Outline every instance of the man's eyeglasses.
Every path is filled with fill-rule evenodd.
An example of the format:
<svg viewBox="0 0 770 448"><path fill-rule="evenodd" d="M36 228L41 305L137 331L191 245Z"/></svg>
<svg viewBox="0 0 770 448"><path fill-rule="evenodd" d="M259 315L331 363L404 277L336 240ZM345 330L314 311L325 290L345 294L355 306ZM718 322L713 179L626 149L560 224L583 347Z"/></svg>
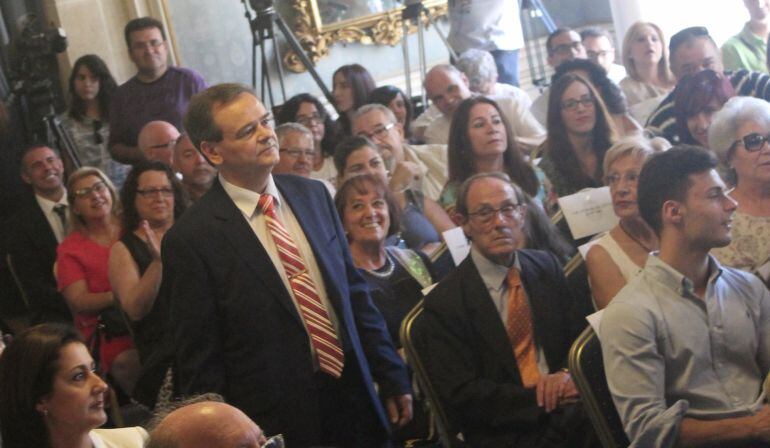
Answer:
<svg viewBox="0 0 770 448"><path fill-rule="evenodd" d="M512 219L520 222L523 216L523 211L525 207L521 204L506 204L497 209L489 207L472 213L467 213L470 220L480 225L487 225L491 223L498 214L505 219Z"/></svg>
<svg viewBox="0 0 770 448"><path fill-rule="evenodd" d="M592 60L593 60L606 57L611 52L606 50L602 50L600 51L587 51L586 53L588 58Z"/></svg>
<svg viewBox="0 0 770 448"><path fill-rule="evenodd" d="M760 151L765 143L770 142L770 134L764 135L757 133L751 133L740 139L735 141L733 145L734 147L740 144L743 144L745 150L749 152L753 152Z"/></svg>
<svg viewBox="0 0 770 448"><path fill-rule="evenodd" d="M395 125L395 123L389 123L389 124L382 126L376 128L370 133L363 131L357 133L357 136L362 137L367 137L372 140L384 138L388 131L390 131Z"/></svg>
<svg viewBox="0 0 770 448"><path fill-rule="evenodd" d="M92 193L96 193L98 194L103 192L107 189L107 185L102 181L98 181L89 187L82 188L74 191L75 198L82 198L87 196Z"/></svg>
<svg viewBox="0 0 770 448"><path fill-rule="evenodd" d="M131 44L131 50L135 50L154 49L158 48L165 43L161 40L152 40L145 42L135 42Z"/></svg>
<svg viewBox="0 0 770 448"><path fill-rule="evenodd" d="M594 101L593 97L589 96L585 96L578 99L572 99L562 102L561 106L563 110L567 110L572 111L577 109L578 105L581 105L587 108L594 106Z"/></svg>
<svg viewBox="0 0 770 448"><path fill-rule="evenodd" d="M164 187L160 188L156 188L138 189L136 190L139 195L144 198L148 198L155 197L159 195L164 197L168 197L173 196L173 189L170 187Z"/></svg>
<svg viewBox="0 0 770 448"><path fill-rule="evenodd" d="M300 158L303 154L307 158L312 159L315 157L316 151L314 150L309 150L289 149L285 149L281 148L278 152L285 154L290 157L296 159Z"/></svg>
<svg viewBox="0 0 770 448"><path fill-rule="evenodd" d="M579 51L583 46L582 41L574 41L572 42L558 45L552 48L550 52L552 54L565 54L569 53L573 50Z"/></svg>
<svg viewBox="0 0 770 448"><path fill-rule="evenodd" d="M296 118L297 122L307 127L314 123L323 124L325 117L317 113L315 113L309 116L300 116Z"/></svg>

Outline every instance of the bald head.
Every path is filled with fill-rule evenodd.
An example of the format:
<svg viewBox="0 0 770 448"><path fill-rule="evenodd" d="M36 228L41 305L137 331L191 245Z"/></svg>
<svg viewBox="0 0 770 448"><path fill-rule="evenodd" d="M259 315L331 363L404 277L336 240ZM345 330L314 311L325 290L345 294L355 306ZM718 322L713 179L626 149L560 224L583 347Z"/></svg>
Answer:
<svg viewBox="0 0 770 448"><path fill-rule="evenodd" d="M180 135L179 131L170 123L163 121L153 121L146 124L141 130L138 137L138 147L147 159L162 162L170 166L173 164L173 152L175 144Z"/></svg>
<svg viewBox="0 0 770 448"><path fill-rule="evenodd" d="M152 432L147 448L258 448L266 441L260 428L251 419L238 409L225 403L206 401L185 406L168 414Z"/></svg>
<svg viewBox="0 0 770 448"><path fill-rule="evenodd" d="M456 68L450 65L441 64L433 67L426 75L424 85L427 95L440 111L447 117L451 117L455 110L462 100L469 98L471 94L467 77Z"/></svg>

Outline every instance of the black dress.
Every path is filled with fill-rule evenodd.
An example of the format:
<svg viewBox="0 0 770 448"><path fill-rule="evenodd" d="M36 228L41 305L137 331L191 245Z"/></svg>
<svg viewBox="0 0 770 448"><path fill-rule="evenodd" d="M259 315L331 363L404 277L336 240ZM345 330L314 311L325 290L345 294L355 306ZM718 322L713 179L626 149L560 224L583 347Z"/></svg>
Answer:
<svg viewBox="0 0 770 448"><path fill-rule="evenodd" d="M171 366L173 358L168 339L165 337L168 317L168 311L164 291L161 289L150 312L139 321L130 321L135 345L138 351L142 367L133 395L136 400L150 408L154 407L158 393L168 370ZM152 261L152 256L146 243L132 232L128 232L121 240L137 264L140 276L143 275Z"/></svg>

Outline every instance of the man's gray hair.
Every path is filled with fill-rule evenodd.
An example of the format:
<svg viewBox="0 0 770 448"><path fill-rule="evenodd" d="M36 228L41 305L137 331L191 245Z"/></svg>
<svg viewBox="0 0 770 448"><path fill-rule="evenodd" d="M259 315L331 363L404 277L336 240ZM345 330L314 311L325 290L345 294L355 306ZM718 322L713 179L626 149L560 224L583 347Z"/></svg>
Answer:
<svg viewBox="0 0 770 448"><path fill-rule="evenodd" d="M379 111L385 115L388 120L392 123L397 123L397 120L392 110L385 106L381 104L375 103L367 104L362 106L354 112L351 122L355 122L361 117L373 111Z"/></svg>
<svg viewBox="0 0 770 448"><path fill-rule="evenodd" d="M712 116L712 121L708 131L708 140L710 149L716 154L721 162L726 164L732 155L732 150L738 129L742 125L747 122L755 122L764 128L765 132L770 131L770 103L764 100L752 97L737 96L728 100L721 109Z"/></svg>
<svg viewBox="0 0 770 448"><path fill-rule="evenodd" d="M150 438L144 448L180 448L176 440L163 434L156 433L155 430L158 426L168 415L177 410L193 404L205 402L215 402L224 403L225 401L221 395L214 393L206 393L170 402L164 405L158 405L151 420L144 426L150 434Z"/></svg>
<svg viewBox="0 0 770 448"><path fill-rule="evenodd" d="M486 83L493 83L497 81L498 77L498 71L493 56L487 51L476 49L468 49L459 56L455 66L466 75L469 81L469 85L470 89L476 92L480 92L480 86Z"/></svg>
<svg viewBox="0 0 770 448"><path fill-rule="evenodd" d="M305 136L310 138L312 141L313 137L312 131L305 126L299 123L291 122L286 123L282 124L275 128L275 132L278 139L280 146L280 143L287 134L292 133L299 133Z"/></svg>

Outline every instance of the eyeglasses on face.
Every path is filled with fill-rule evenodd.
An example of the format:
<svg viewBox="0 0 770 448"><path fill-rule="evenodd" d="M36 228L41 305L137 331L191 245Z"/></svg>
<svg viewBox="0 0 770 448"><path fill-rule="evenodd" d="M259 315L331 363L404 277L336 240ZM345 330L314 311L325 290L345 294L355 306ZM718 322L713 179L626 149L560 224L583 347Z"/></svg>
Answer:
<svg viewBox="0 0 770 448"><path fill-rule="evenodd" d="M522 220L524 207L522 204L505 204L498 208L485 207L475 212L469 213L468 214L469 219L473 222L480 225L488 225L493 221L498 214L504 219L511 219L518 222Z"/></svg>
<svg viewBox="0 0 770 448"><path fill-rule="evenodd" d="M96 193L98 194L103 192L108 189L106 185L103 181L99 181L88 187L82 188L74 191L75 198L82 198L88 196L92 193Z"/></svg>
<svg viewBox="0 0 770 448"><path fill-rule="evenodd" d="M594 106L594 100L592 96L587 95L577 99L570 99L562 102L561 106L562 110L566 110L571 111L576 110L579 105L581 105L586 108Z"/></svg>
<svg viewBox="0 0 770 448"><path fill-rule="evenodd" d="M278 151L292 158L297 159L303 155L306 157L311 159L315 157L316 151L311 149L310 150L290 149L286 149L282 148Z"/></svg>
<svg viewBox="0 0 770 448"><path fill-rule="evenodd" d="M170 187L163 187L159 188L155 188L139 189L136 190L139 195L144 198L148 198L160 196L167 197L173 196L173 189Z"/></svg>
<svg viewBox="0 0 770 448"><path fill-rule="evenodd" d="M742 138L737 140L733 143L733 147L742 144L745 150L749 152L755 152L761 150L764 144L770 141L770 134L764 135L757 133L750 133Z"/></svg>
<svg viewBox="0 0 770 448"><path fill-rule="evenodd" d="M367 137L372 140L376 139L380 139L386 136L388 131L390 131L395 125L395 123L390 123L383 126L379 126L371 132L367 132L363 131L357 133L357 136L362 137Z"/></svg>
<svg viewBox="0 0 770 448"><path fill-rule="evenodd" d="M561 54L561 55L570 53L573 50L580 50L583 46L582 41L572 41L574 42L557 45L551 49L551 54Z"/></svg>

